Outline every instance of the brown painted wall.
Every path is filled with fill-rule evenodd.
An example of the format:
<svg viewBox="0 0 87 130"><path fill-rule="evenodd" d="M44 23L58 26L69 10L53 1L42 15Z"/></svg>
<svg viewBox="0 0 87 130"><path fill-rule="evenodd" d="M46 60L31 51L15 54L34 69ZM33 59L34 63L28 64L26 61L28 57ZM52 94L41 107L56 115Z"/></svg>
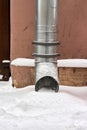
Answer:
<svg viewBox="0 0 87 130"><path fill-rule="evenodd" d="M34 38L34 16L35 10L34 12L35 5L34 0L30 1L32 0L11 0L11 59L14 59L18 57L24 57L29 58L27 57L32 57L33 48L32 46L32 42Z"/></svg>
<svg viewBox="0 0 87 130"><path fill-rule="evenodd" d="M60 49L61 57L59 58L87 58L87 17L87 0L59 0L59 10L58 15L59 13L58 22L58 40L59 40L61 44ZM32 57L33 49L32 42L34 39L34 31L35 25L34 27L35 19L35 0L29 1L31 0L11 0L11 59L15 59L17 57Z"/></svg>
<svg viewBox="0 0 87 130"><path fill-rule="evenodd" d="M59 0L59 20L58 29L59 27L58 32L58 38L61 43L60 51L62 55L61 59L62 58L87 58L87 0Z"/></svg>

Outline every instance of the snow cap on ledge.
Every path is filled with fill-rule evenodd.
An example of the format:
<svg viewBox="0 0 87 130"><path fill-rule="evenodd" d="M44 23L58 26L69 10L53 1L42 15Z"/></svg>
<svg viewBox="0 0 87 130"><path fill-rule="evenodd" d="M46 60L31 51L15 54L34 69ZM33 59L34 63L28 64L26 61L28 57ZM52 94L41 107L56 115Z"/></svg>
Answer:
<svg viewBox="0 0 87 130"><path fill-rule="evenodd" d="M3 60L2 63L10 63L10 60Z"/></svg>
<svg viewBox="0 0 87 130"><path fill-rule="evenodd" d="M87 68L87 60L85 59L63 59L61 60L57 60L57 66L60 67L69 67L82 68ZM14 59L11 63L11 65L18 66L27 66L28 67L29 66L34 67L35 65L35 59L23 58L18 58Z"/></svg>
<svg viewBox="0 0 87 130"><path fill-rule="evenodd" d="M14 59L11 63L11 65L18 66L26 66L26 67L30 66L34 67L35 66L35 62L34 64L35 60L34 59L24 58L18 58Z"/></svg>
<svg viewBox="0 0 87 130"><path fill-rule="evenodd" d="M63 60L58 60L57 64L58 62L57 66L60 67L69 67L82 68L87 68L87 60L85 59L61 59Z"/></svg>

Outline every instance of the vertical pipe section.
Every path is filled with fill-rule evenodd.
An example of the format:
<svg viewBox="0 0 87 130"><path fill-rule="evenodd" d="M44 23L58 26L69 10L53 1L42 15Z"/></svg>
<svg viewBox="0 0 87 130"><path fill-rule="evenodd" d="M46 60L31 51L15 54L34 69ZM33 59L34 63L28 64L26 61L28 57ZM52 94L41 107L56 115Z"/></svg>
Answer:
<svg viewBox="0 0 87 130"><path fill-rule="evenodd" d="M35 53L33 54L35 57L35 62L36 78L35 76L36 82L35 89L37 92L40 88L45 87L50 87L56 91L58 91L59 86L58 85L58 79L57 62L57 58L59 54L57 52L57 45L59 44L57 40L56 41L57 27L57 8L58 4L57 1L59 0L36 0L36 38L34 42L33 42L35 50Z"/></svg>

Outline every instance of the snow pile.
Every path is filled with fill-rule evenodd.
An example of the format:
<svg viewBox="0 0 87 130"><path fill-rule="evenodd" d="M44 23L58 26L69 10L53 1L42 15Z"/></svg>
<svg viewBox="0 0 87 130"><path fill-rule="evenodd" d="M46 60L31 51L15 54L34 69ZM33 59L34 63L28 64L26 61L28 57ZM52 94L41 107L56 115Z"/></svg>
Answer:
<svg viewBox="0 0 87 130"><path fill-rule="evenodd" d="M83 68L87 68L87 59L60 59L62 60L57 60L57 66L60 67L75 67L80 68L78 67ZM11 65L18 66L33 66L34 68L35 64L35 60L34 59L22 58L16 58L18 59L14 59L11 63Z"/></svg>
<svg viewBox="0 0 87 130"><path fill-rule="evenodd" d="M77 87L79 88L74 87L60 86L60 89L58 93L55 93L54 91L43 88L44 89L39 90L39 92L35 92L34 87L36 86L28 86L25 88L18 89L14 88L11 87L11 80L10 78L10 82L0 82L0 130L5 130L9 129L10 130L87 130L87 101L86 103L87 97L87 87Z"/></svg>

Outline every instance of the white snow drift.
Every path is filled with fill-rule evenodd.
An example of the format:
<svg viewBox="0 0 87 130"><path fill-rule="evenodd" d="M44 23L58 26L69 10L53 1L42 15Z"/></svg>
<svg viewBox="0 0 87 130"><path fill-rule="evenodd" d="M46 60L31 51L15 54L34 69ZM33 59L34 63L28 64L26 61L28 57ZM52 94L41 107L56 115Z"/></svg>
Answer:
<svg viewBox="0 0 87 130"><path fill-rule="evenodd" d="M9 82L0 82L0 130L5 130L9 129L10 130L87 130L87 86L85 87L74 87L60 86L59 88L59 92L57 93L51 90L43 88L37 92L35 92L35 86L28 86L24 88L16 89L18 88L12 88L11 84L11 80L10 78ZM83 60L77 59L79 60L59 60L58 62L58 66L67 67L87 67L87 62L84 58ZM12 65L21 66L34 66L34 61L32 58L31 60L23 58L19 58L11 62Z"/></svg>
<svg viewBox="0 0 87 130"><path fill-rule="evenodd" d="M11 84L11 80L8 82L0 82L0 130L8 130L6 129L13 130L87 130L87 101L86 103L87 97L87 87L77 87L79 88L74 87L60 86L60 89L58 93L55 93L55 92L51 90L43 89L39 90L39 92L35 92L34 87L35 86L28 86L25 88L15 89L17 88L12 88Z"/></svg>

